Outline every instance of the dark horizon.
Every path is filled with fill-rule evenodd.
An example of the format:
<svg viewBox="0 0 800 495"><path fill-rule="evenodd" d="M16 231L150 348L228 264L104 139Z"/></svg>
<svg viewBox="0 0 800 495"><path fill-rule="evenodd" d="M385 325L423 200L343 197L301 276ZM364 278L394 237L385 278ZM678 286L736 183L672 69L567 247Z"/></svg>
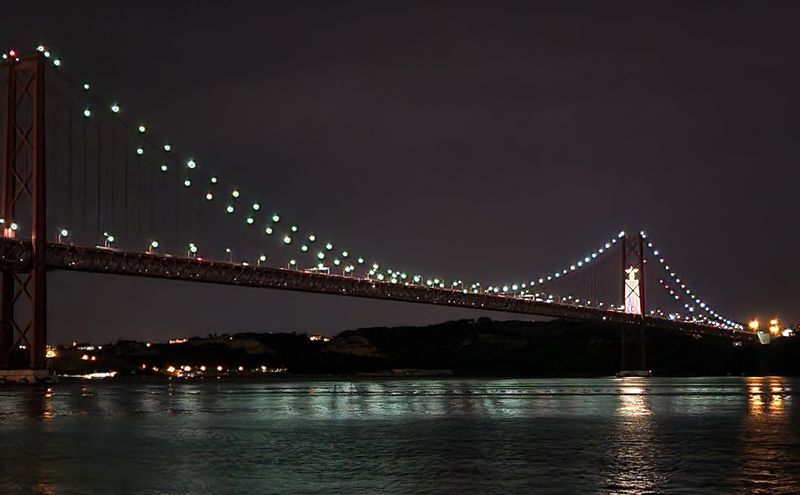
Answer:
<svg viewBox="0 0 800 495"><path fill-rule="evenodd" d="M694 289L722 313L741 320L777 315L787 322L800 321L796 298L800 269L792 260L800 237L796 224L799 146L793 132L798 126L798 6L790 4L753 5L743 1L678 4L508 3L502 11L481 2L391 5L351 4L347 8L312 2L289 6L250 5L223 13L190 4L143 2L125 8L100 2L48 3L6 8L9 24L0 35L2 48L30 49L44 42L64 60L64 71L83 77L176 144L235 180L265 194L271 204L345 244L362 246L391 263L424 272L496 282L513 281L557 269L621 229L646 230ZM50 275L50 342L142 340L227 332L291 331L328 334L357 327L413 325L501 314L308 294L70 273Z"/></svg>

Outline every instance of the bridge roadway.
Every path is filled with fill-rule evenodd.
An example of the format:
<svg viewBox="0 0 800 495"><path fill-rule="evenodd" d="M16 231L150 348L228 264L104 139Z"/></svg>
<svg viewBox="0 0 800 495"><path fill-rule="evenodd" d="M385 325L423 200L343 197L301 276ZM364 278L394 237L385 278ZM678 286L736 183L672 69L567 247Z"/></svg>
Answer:
<svg viewBox="0 0 800 495"><path fill-rule="evenodd" d="M617 311L538 301L509 296L467 293L457 290L434 288L354 277L307 272L300 270L265 267L140 252L128 252L98 247L88 247L61 243L47 242L45 256L48 270L64 270L156 278L174 280L297 291L437 305L578 320L600 321L620 324L641 325L641 317ZM31 241L6 238L0 238L0 265L22 271L29 271L32 261ZM648 327L679 330L687 332L718 335L741 339L756 338L753 334L746 332L734 332L707 325L648 316L645 322Z"/></svg>

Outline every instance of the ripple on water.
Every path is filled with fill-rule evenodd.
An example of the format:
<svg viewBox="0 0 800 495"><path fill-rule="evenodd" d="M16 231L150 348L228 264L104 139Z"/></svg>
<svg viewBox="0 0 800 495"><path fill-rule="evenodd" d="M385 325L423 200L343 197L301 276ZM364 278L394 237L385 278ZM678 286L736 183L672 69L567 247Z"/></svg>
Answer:
<svg viewBox="0 0 800 495"><path fill-rule="evenodd" d="M46 389L22 387L0 388L0 438L5 452L0 469L0 493L422 493L597 492L620 493L800 493L800 407L797 403L798 380L767 376L758 378L461 380L329 380L269 382L63 382Z"/></svg>

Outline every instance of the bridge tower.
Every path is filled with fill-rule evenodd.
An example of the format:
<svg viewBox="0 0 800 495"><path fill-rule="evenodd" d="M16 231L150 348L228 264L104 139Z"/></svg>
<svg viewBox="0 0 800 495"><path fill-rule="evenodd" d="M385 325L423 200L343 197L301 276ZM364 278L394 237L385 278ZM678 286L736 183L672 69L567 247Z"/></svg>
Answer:
<svg viewBox="0 0 800 495"><path fill-rule="evenodd" d="M30 241L30 257L22 256L18 265L5 264L0 272L0 369L46 370L47 307L46 294L46 265L45 248L46 244L45 135L45 59L41 52L24 56L13 54L4 62L6 70L6 109L4 121L4 140L2 172L2 237L18 238L23 242Z"/></svg>
<svg viewBox="0 0 800 495"><path fill-rule="evenodd" d="M622 281L622 298L625 312L634 318L638 318L640 325L636 326L624 325L621 329L621 371L637 370L642 371L646 370L645 338L646 318L645 261L645 234L641 231L638 236L632 237L623 234L621 241Z"/></svg>

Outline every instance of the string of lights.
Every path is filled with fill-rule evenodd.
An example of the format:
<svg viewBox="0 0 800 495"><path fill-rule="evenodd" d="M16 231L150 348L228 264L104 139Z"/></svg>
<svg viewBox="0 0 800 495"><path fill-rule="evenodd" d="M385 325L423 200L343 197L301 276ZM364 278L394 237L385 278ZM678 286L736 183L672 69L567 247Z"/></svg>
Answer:
<svg viewBox="0 0 800 495"><path fill-rule="evenodd" d="M228 198L224 205L224 212L229 215L244 213L244 225L251 226L257 224L259 214L264 212L261 202L255 198L249 202L249 206L240 206L243 196L240 188L232 187L226 192L221 190L225 182L217 175L208 175L204 178L199 175L198 161L193 156L183 161L175 156L175 147L168 141L157 145L145 123L131 124L121 117L122 107L116 100L106 104L96 94L94 87L88 82L77 83L60 69L59 74L73 86L82 91L85 97L97 108L105 108L117 117L117 121L130 132L136 135L140 143L135 149L136 157L141 158L148 154L148 148L158 150L164 158L158 166L158 170L166 175L172 168L183 168L182 186L188 189L204 182L207 186L202 198L207 202ZM354 275L358 267L366 266L365 277L387 282L423 284L432 287L455 289L464 285L460 280L449 283L438 277L409 276L407 272L386 268L382 270L378 262L368 264L364 256L353 256L347 248L334 253L334 244L330 241L320 244L316 234L302 235L300 226L288 223L275 209L267 217L267 223L262 227L265 237L278 237L284 247L297 246L299 256L306 254L313 255L315 264L307 269L312 271L330 274L331 266L325 266L326 260L344 275ZM62 68L61 59L56 58L45 45L39 45L36 50L52 61L54 67ZM189 242L186 254L196 258L200 251L196 242ZM81 111L85 118L92 118L95 112L90 104ZM117 239L105 232L103 238L104 245L109 246ZM300 268L298 257L292 257L287 264L288 268ZM158 248L160 243L155 239L148 245L148 251ZM4 59L12 56L18 59L16 51L12 50L7 54L3 54ZM257 265L267 261L265 254L258 257ZM289 225L284 232L279 232L279 225ZM229 256L232 251L227 247L226 251ZM311 249L319 243L319 249Z"/></svg>
<svg viewBox="0 0 800 495"><path fill-rule="evenodd" d="M608 252L619 240L625 236L625 232L621 231L616 236L612 237L598 248L587 255L583 257L555 272L532 279L526 283L514 283L495 286L490 286L488 290L495 293L506 294L510 292L513 294L520 290L523 295L530 294L534 287L546 287L548 283L559 280L580 272Z"/></svg>
<svg viewBox="0 0 800 495"><path fill-rule="evenodd" d="M659 281L662 285L676 301L680 301L679 290L690 302L684 303L684 308L691 312L702 312L709 315L722 325L729 328L741 330L745 327L740 323L725 317L716 311L687 286L685 282L667 262L659 250L654 245L652 241L648 241L646 245L650 252L675 286L675 289L671 288L667 282Z"/></svg>

